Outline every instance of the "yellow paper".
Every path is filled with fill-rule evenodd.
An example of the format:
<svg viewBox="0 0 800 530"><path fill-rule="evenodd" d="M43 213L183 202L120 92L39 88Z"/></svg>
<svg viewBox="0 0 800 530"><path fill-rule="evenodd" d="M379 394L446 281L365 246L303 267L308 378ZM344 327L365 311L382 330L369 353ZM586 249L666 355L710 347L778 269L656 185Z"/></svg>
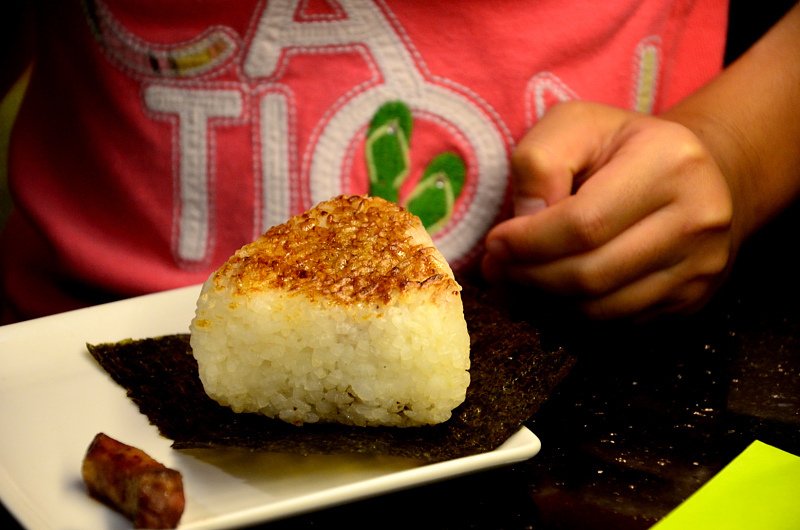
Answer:
<svg viewBox="0 0 800 530"><path fill-rule="evenodd" d="M779 530L800 530L800 457L791 454L759 441L755 441L721 471L657 524L651 530L689 530L694 529L713 530L717 529L734 530L740 529Z"/></svg>

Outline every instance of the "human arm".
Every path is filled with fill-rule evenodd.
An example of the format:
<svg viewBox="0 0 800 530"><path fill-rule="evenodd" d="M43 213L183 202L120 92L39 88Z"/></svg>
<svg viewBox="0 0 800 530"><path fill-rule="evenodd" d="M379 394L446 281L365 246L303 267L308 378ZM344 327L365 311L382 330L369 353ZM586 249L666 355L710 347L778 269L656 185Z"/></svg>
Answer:
<svg viewBox="0 0 800 530"><path fill-rule="evenodd" d="M654 117L590 103L572 102L556 106L520 141L513 156L516 217L498 225L487 236L483 271L490 280L504 279L537 287L573 300L586 313L596 319L691 311L703 305L724 280L743 241L800 194L800 16L798 5L720 76L660 116Z"/></svg>
<svg viewBox="0 0 800 530"><path fill-rule="evenodd" d="M683 124L695 133L712 154L722 170L731 189L735 207L734 228L737 242L741 243L797 198L800 193L800 2L791 9L787 15L748 51L711 83L663 114L664 118Z"/></svg>

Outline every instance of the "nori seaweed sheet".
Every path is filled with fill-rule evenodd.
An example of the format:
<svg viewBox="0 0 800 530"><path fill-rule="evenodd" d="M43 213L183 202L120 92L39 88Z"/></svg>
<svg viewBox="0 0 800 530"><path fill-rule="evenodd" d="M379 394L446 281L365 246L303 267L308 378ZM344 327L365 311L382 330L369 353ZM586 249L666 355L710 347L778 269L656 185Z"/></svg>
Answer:
<svg viewBox="0 0 800 530"><path fill-rule="evenodd" d="M172 440L174 449L235 447L272 452L310 454L361 453L400 456L428 462L435 462L493 450L518 430L538 409L574 364L572 356L561 347L545 349L536 329L522 321L516 321L480 289L464 285L463 298L465 315L471 339L471 381L464 403L455 409L452 417L441 425L420 427L357 427L334 424L307 424L298 427L257 414L237 413L207 397L198 376L197 365L191 353L188 334L125 340L114 343L87 345L89 352L117 383L127 390L128 395L164 436Z"/></svg>

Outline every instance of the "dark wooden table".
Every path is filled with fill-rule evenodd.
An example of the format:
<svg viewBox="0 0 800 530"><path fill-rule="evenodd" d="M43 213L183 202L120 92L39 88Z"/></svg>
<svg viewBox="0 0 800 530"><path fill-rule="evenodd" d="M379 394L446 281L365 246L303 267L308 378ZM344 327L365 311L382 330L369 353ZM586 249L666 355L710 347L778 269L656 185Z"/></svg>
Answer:
<svg viewBox="0 0 800 530"><path fill-rule="evenodd" d="M537 312L529 318L545 337L568 348L578 359L573 369L527 426L542 439L542 452L526 462L281 521L268 527L278 529L348 528L531 529L648 529L757 439L800 456L800 261L794 248L799 243L800 213L791 210L769 227L741 253L732 278L704 311L691 317L636 326L569 321Z"/></svg>
<svg viewBox="0 0 800 530"><path fill-rule="evenodd" d="M800 455L800 259L796 255L800 210L794 209L771 225L741 253L733 275L716 298L699 315L637 326L617 323L592 323L565 316L537 298L527 298L514 313L539 330L545 343L565 348L577 359L572 370L527 424L542 440L542 452L525 462L266 524L265 529L373 528L502 529L514 530L565 529L643 529L651 526L700 487L755 439ZM0 512L3 529L16 527L6 511Z"/></svg>

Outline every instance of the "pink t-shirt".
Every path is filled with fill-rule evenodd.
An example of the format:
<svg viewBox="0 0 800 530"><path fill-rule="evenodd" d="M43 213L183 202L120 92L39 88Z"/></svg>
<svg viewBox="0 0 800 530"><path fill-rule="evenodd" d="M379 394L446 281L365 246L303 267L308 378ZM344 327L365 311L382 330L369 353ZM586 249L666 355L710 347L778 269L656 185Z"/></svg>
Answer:
<svg viewBox="0 0 800 530"><path fill-rule="evenodd" d="M651 113L663 110L714 76L721 69L727 13L727 3L689 0L614 0L581 4L560 0L362 1L86 0L83 6L77 1L51 3L41 16L37 63L12 135L9 176L16 207L1 244L3 297L25 318L204 281L235 249L293 214L340 193L373 193L395 199L422 217L440 249L457 270L475 263L485 232L507 213L509 153L520 136L555 102L580 98Z"/></svg>

